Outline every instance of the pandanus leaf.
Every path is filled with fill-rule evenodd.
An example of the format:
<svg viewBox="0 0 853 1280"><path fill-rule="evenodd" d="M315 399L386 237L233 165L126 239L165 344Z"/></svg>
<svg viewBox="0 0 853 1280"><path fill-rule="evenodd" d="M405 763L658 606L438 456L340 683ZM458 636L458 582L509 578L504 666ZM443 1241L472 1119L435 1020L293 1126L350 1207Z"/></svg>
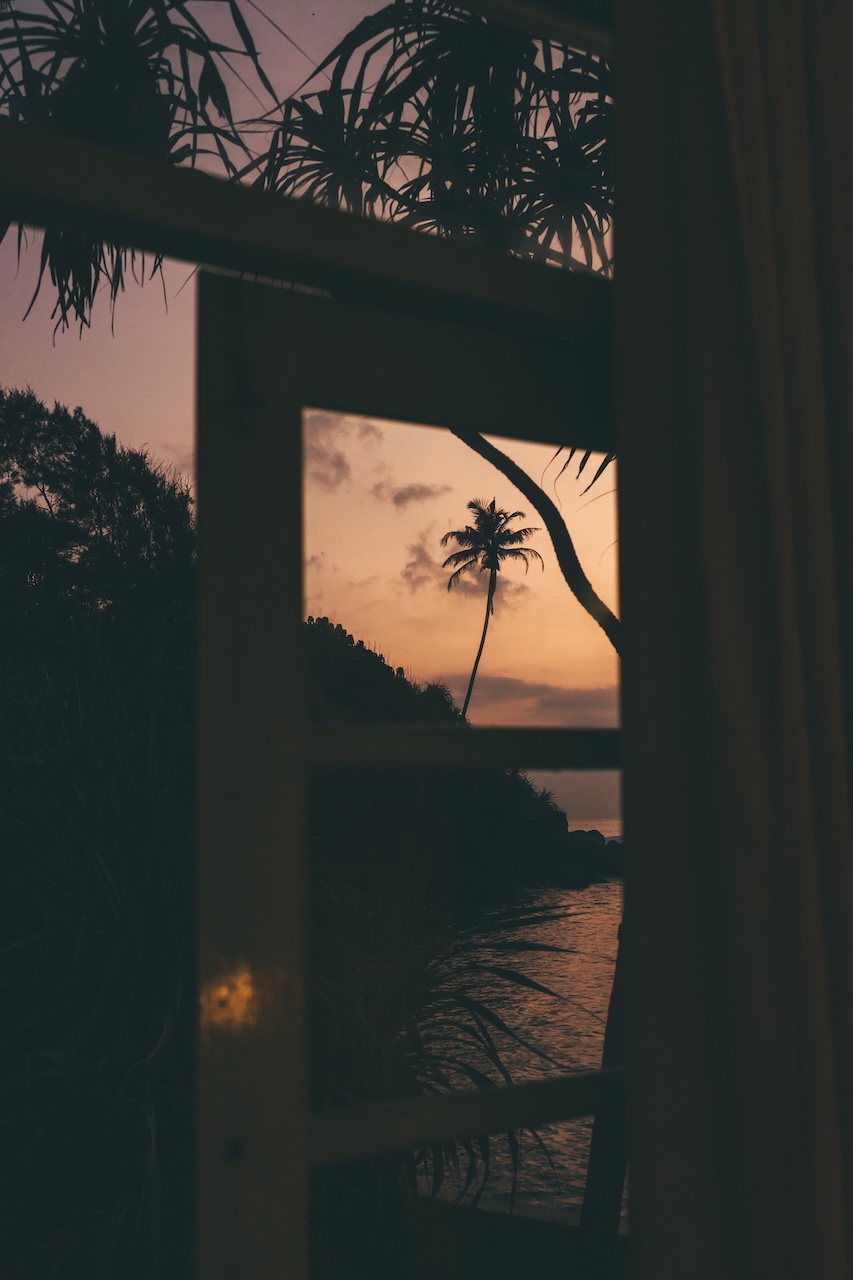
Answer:
<svg viewBox="0 0 853 1280"><path fill-rule="evenodd" d="M511 983L535 990L558 999L563 999L560 994L547 987L520 971L498 967L483 965L481 970Z"/></svg>
<svg viewBox="0 0 853 1280"><path fill-rule="evenodd" d="M231 69L226 57L233 53L247 59L265 92L275 96L236 0L228 1L238 40L235 49L213 38L185 0L141 0L109 7L96 0L77 0L70 5L50 0L38 13L5 21L0 13L0 111L19 119L103 145L119 145L137 153L173 162L195 162L200 154L217 154L226 174L236 175L235 154L251 155L245 140L234 127L223 68ZM56 230L47 233L35 295L48 274L57 292L57 328L73 320L87 326L97 290L106 281L112 305L133 268L133 254L121 245L102 245Z"/></svg>

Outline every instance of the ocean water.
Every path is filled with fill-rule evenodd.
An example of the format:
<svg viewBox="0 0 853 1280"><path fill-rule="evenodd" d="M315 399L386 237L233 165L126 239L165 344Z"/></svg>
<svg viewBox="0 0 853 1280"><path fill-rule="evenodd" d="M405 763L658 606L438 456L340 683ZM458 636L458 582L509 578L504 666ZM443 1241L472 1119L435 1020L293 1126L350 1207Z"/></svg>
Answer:
<svg viewBox="0 0 853 1280"><path fill-rule="evenodd" d="M492 1027L496 1047L514 1083L549 1074L597 1069L600 1065L606 1017L615 963L618 929L622 913L622 883L610 880L581 890L548 889L534 893L525 904L537 922L502 934L502 942L546 944L562 948L559 952L521 951L510 957L498 946L486 912L466 930L466 940L476 948L467 955L485 968L468 993L494 1011L518 1036L547 1053L550 1062ZM490 1140L490 1173L482 1188L479 1180L463 1193L464 1178L449 1178L441 1196L470 1204L476 1196L480 1208L568 1223L577 1222L583 1197L592 1118L540 1127L535 1134L517 1130L518 1159L514 1176L510 1139L500 1134ZM552 995L485 972L488 967L512 968L552 991ZM601 829L617 823L581 822L572 829Z"/></svg>

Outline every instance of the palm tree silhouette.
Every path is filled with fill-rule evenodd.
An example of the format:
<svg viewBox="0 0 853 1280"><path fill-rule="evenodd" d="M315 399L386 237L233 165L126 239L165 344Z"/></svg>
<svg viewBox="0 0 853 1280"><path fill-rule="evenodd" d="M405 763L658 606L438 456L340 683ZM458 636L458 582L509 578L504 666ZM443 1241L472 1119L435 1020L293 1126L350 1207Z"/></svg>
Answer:
<svg viewBox="0 0 853 1280"><path fill-rule="evenodd" d="M443 547L453 539L461 549L454 552L443 562L442 567L455 566L448 582L448 591L465 571L489 572L489 582L484 626L462 710L462 719L466 715L485 642L490 619L494 612L494 598L498 574L505 560L523 560L527 572L531 558L538 560L544 569L544 563L540 554L532 548L525 548L520 545L537 529L529 527L514 530L510 528L510 521L525 516L521 511L510 512L497 508L494 497L488 505L475 498L466 505L474 515L474 526L468 525L464 529L448 531L440 540Z"/></svg>

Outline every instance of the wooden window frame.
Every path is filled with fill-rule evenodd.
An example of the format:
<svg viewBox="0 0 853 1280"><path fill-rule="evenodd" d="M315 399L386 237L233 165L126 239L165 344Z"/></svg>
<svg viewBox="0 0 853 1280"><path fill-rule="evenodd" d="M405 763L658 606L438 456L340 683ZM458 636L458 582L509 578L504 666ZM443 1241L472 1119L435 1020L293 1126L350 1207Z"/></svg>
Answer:
<svg viewBox="0 0 853 1280"><path fill-rule="evenodd" d="M230 975L242 974L255 1002L241 1025L237 1015L202 1027L198 1065L198 1185L202 1276L221 1274L222 1259L236 1258L262 1276L307 1257L307 1189L310 1167L436 1140L590 1115L620 1088L619 1073L579 1073L540 1082L314 1115L309 1112L304 1072L305 796L309 772L318 768L620 767L620 731L402 726L311 726L304 706L302 492L302 414L307 407L607 450L609 388L601 373L606 352L580 359L559 330L514 331L456 314L451 299L444 317L417 308L331 299L204 272L199 282L198 471L200 538L199 933L202 1010L210 1005L204 993L227 989ZM574 389L567 413L566 382Z"/></svg>
<svg viewBox="0 0 853 1280"><path fill-rule="evenodd" d="M309 727L289 661L299 657L302 611L300 538L284 538L277 512L301 510L301 410L313 405L609 451L614 448L612 284L598 276L560 271L297 202L0 120L0 219L50 226L226 270L255 273L334 293L335 303L210 276L201 284L199 411L203 599L200 662L200 1030L197 1163L199 1275L306 1276L307 1172L316 1164L374 1154L416 1142L591 1114L623 1089L619 1072L580 1073L512 1087L311 1116L306 1108L302 1035L303 999L304 781L313 767L475 767L619 768L622 748L618 730L443 730L412 727ZM423 377L419 393L395 384L394 394L365 379L364 336L381 331L397 344L402 368L413 336L449 361L461 337L492 375L476 389L458 372L452 385ZM287 412L266 402L256 376L258 352L272 341L262 323L257 347L246 341L267 306L298 316L299 342L291 347ZM565 35L571 16L555 1L482 0L498 16ZM340 325L350 351L334 381L308 351L319 320ZM269 575L247 545L259 532L276 551L277 592L268 593ZM291 834L291 857L273 859L285 827ZM575 422L565 422L565 384L571 377ZM249 850L255 877L247 895L242 850ZM250 515L266 485L262 529ZM275 633L288 635L288 663L276 652ZM283 949L281 904L292 930ZM273 450L260 469L260 441ZM599 48L607 49L608 34L599 27Z"/></svg>

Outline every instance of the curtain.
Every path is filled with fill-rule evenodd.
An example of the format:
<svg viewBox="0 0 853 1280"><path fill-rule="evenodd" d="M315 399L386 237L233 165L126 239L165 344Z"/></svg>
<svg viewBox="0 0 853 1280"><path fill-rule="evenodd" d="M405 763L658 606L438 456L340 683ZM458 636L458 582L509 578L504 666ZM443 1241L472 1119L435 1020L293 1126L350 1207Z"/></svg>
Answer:
<svg viewBox="0 0 853 1280"><path fill-rule="evenodd" d="M853 1274L853 845L850 801L853 694L853 6L845 0L622 0L616 20L618 135L617 312L626 831L632 1249L637 1280L737 1280L762 1276L840 1280Z"/></svg>

